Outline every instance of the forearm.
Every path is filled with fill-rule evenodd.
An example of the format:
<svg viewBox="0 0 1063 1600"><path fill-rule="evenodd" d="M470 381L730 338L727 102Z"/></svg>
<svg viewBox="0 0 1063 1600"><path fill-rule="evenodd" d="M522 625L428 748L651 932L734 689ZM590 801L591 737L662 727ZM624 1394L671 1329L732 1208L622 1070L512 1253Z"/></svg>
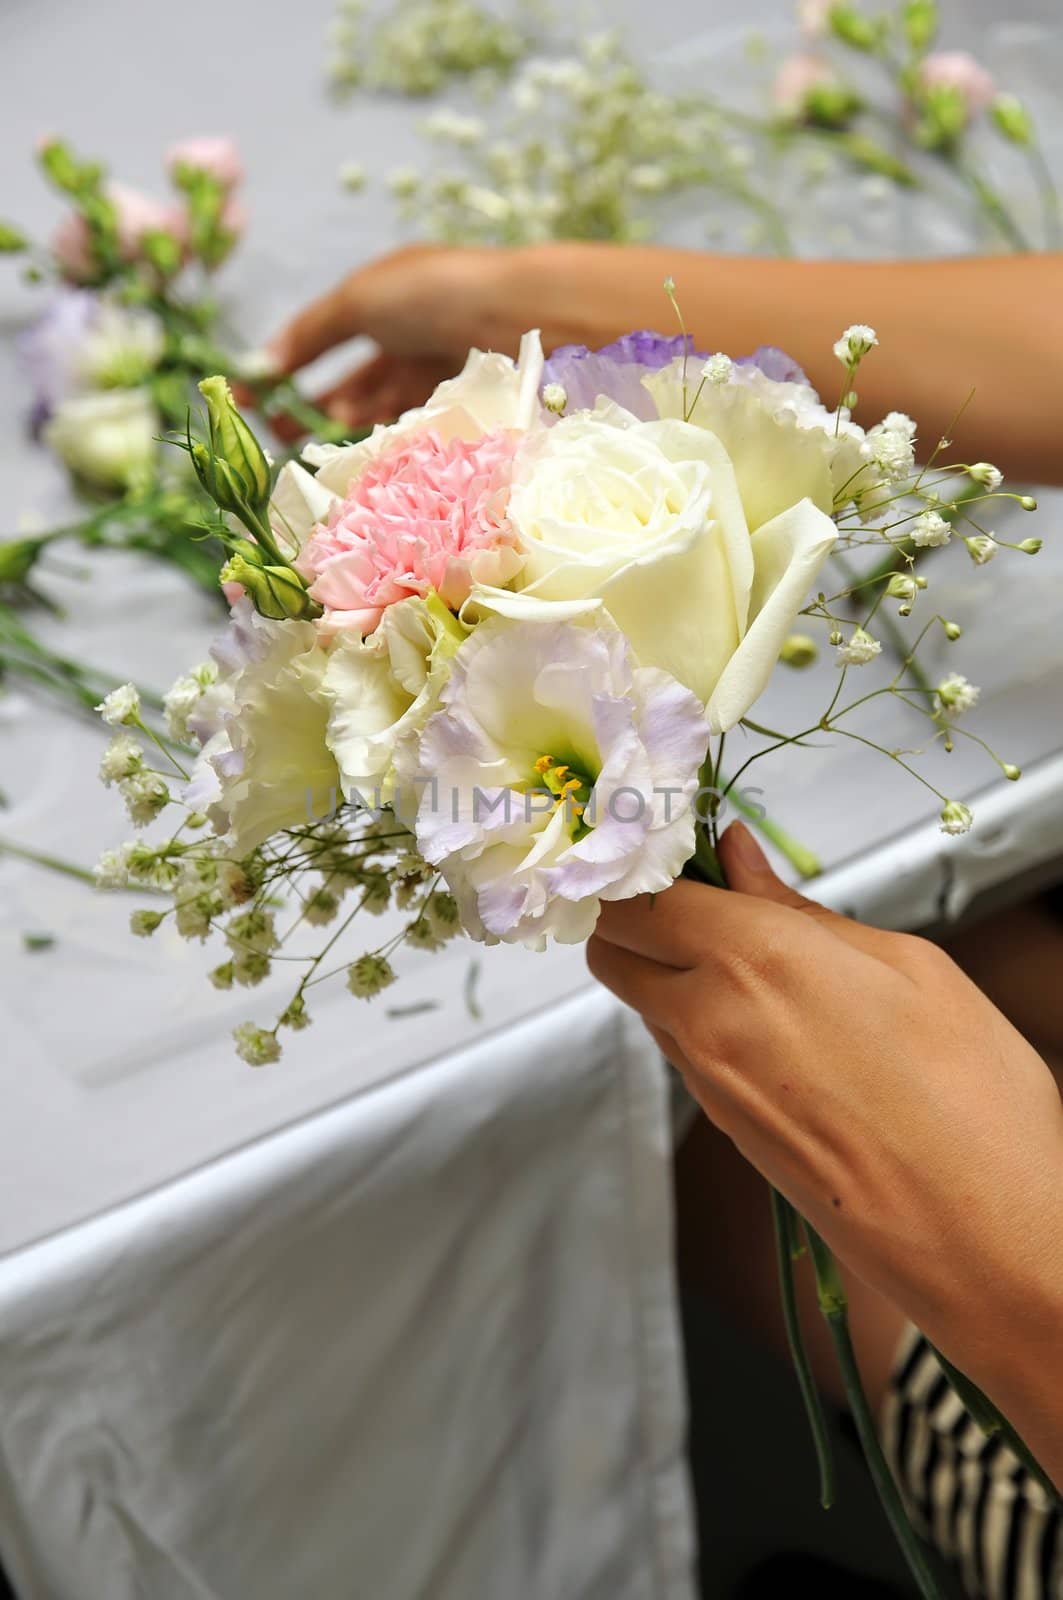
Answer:
<svg viewBox="0 0 1063 1600"><path fill-rule="evenodd" d="M740 353L765 343L779 345L800 362L829 405L837 399L843 376L830 348L845 325L869 321L879 332L881 346L860 370L860 411L872 420L895 408L915 416L926 453L946 434L955 441L948 460L990 459L1021 480L1063 482L1063 323L1056 300L1063 281L1063 256L1039 255L896 262L800 261L713 255L661 246L634 247L568 242L516 251L510 268L525 295L539 307L545 340L553 344L579 336L594 346L636 327L667 328L673 315L661 288L665 276L673 276L686 324L699 348ZM960 419L955 418L973 389L974 395Z"/></svg>
<svg viewBox="0 0 1063 1600"><path fill-rule="evenodd" d="M913 1307L914 1318L943 1354L991 1398L1023 1439L1050 1478L1063 1489L1063 1205L1062 1201L1063 1139L1055 1163L1046 1163L986 1208L972 1202L982 1219L970 1240L976 1252L960 1247L956 1254L958 1287L922 1315Z"/></svg>

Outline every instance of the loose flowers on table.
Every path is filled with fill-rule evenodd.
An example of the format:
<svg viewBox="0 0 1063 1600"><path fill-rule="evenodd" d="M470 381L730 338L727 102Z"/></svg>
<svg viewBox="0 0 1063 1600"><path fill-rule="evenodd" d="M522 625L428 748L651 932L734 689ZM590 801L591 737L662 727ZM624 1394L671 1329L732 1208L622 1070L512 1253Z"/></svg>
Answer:
<svg viewBox="0 0 1063 1600"><path fill-rule="evenodd" d="M231 621L209 661L178 680L165 701L172 743L154 736L170 770L149 762L136 693L127 685L99 707L116 731L100 775L118 788L137 827L183 806L181 824L156 843L132 841L100 863L100 886L164 889L173 908L135 911L132 931L148 937L170 916L185 938L222 937L227 949L210 978L220 988L261 983L279 956L303 969L273 1027L246 1022L234 1030L238 1053L254 1066L277 1060L282 1029L304 1029L315 986L342 971L354 996L367 1001L394 983L399 949L433 950L461 932L484 944L585 940L603 902L663 890L682 873L723 883L715 842L723 803L743 804L739 781L759 752L725 777L724 739L739 723L769 742L803 748L810 735L848 737L898 763L934 793L944 834L966 833L972 812L851 725L869 701L892 695L947 751L980 693L959 671L934 684L918 665L917 645L931 628L958 639L959 625L931 611L913 640L901 630L929 585L919 564L965 552L980 567L999 544L980 517L1003 493L995 467L952 463L915 467L916 424L895 412L866 430L851 418L855 373L878 343L874 329L854 324L837 340L840 403L829 409L783 352L766 348L744 358L693 352L688 338L635 333L602 351L564 348L545 361L537 333L525 336L518 360L474 351L461 375L440 385L427 404L355 444L309 446L276 475L220 377L203 381L208 433L182 442L216 507ZM808 1230L812 1261L871 1468L924 1596L937 1591L882 1459L848 1342L842 1288L823 1243ZM836 651L838 674L831 702L790 735L764 728L749 715L780 660L800 668L817 654L816 627ZM774 1198L787 1326L820 1453L823 1500L831 1498L824 1429L795 1315L792 1276L802 1223L778 1194ZM361 913L392 918L376 943L344 948ZM817 863L762 814L755 820L807 875ZM888 677L847 692L849 674L873 675L887 665ZM973 535L953 541L953 529L978 514ZM320 947L304 949L318 927L329 928Z"/></svg>

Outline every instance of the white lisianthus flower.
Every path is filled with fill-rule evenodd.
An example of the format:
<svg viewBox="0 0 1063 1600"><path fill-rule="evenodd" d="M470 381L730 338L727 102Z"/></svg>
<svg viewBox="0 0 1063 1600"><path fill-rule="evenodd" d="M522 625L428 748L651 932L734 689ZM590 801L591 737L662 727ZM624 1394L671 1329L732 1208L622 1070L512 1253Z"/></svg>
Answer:
<svg viewBox="0 0 1063 1600"><path fill-rule="evenodd" d="M374 805L390 802L394 787L394 764L397 750L404 741L415 740L436 705L453 656L466 636L463 628L436 595L427 598L413 597L387 607L377 628L365 639L351 630L340 634L330 652L322 687L329 705L327 740L338 766L344 797Z"/></svg>
<svg viewBox="0 0 1063 1600"><path fill-rule="evenodd" d="M707 370L722 371L719 355L706 362L703 385L685 374L681 359L642 379L662 418L684 419L718 437L730 457L749 528L754 534L761 525L806 498L827 514L867 489L873 476L864 453L865 431L849 419L848 413L828 410L808 383L774 378L752 363L733 362L726 381L715 380Z"/></svg>
<svg viewBox="0 0 1063 1600"><path fill-rule="evenodd" d="M245 855L278 830L303 825L332 812L339 796L338 768L326 742L329 705L322 688L328 659L312 622L274 621L260 616L245 598L234 606L231 626L213 652L222 670L217 683L207 689L188 721L202 746L183 799L194 810L207 812L216 833L225 837L234 856Z"/></svg>
<svg viewBox="0 0 1063 1600"><path fill-rule="evenodd" d="M155 438L160 425L150 391L141 387L78 395L61 402L44 428L43 439L74 475L100 487L127 488L149 478L156 452Z"/></svg>
<svg viewBox="0 0 1063 1600"><path fill-rule="evenodd" d="M144 383L158 365L165 347L165 337L161 323L154 314L142 308L126 307L101 297L84 335L72 357L72 379L88 389L134 388Z"/></svg>
<svg viewBox="0 0 1063 1600"><path fill-rule="evenodd" d="M790 504L750 533L732 461L718 438L701 427L677 420L642 422L606 402L595 412L563 417L519 458L508 513L525 560L512 592L473 586L475 605L518 620L562 620L602 608L627 636L641 665L661 668L698 695L715 733L733 727L765 688L784 639L837 535L833 522L807 499ZM769 453L762 462L762 476L771 478L776 462Z"/></svg>
<svg viewBox="0 0 1063 1600"><path fill-rule="evenodd" d="M543 947L548 935L562 942L580 942L592 931L601 901L665 889L678 875L695 845L693 803L710 734L700 704L691 693L663 671L636 666L627 642L616 628L568 623L517 623L496 617L481 624L455 655L439 709L424 728L416 753L400 765L401 801L418 800L415 830L420 854L440 870L457 902L463 926L475 938Z"/></svg>

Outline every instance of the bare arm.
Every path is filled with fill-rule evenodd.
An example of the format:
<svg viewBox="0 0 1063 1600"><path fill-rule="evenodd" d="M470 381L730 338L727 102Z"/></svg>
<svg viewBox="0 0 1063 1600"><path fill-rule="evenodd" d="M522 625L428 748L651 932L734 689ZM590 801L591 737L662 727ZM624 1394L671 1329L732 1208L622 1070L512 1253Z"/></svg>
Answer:
<svg viewBox="0 0 1063 1600"><path fill-rule="evenodd" d="M539 325L548 347L571 342L599 346L636 327L670 330L674 317L661 286L673 276L687 324L698 347L740 354L766 342L780 346L801 363L828 404L836 400L842 375L830 347L846 324L869 321L879 331L881 346L860 370L861 412L870 421L895 408L915 416L927 452L946 431L955 439L951 459L988 459L1019 479L1063 483L1063 255L1033 255L885 262L798 261L727 256L656 246L563 242L508 250L412 247L361 267L296 317L272 344L280 365L291 371L355 334L368 334L382 351L323 397L343 420L358 426L416 403L477 344L515 353L521 332ZM975 395L954 428L952 422L973 388Z"/></svg>

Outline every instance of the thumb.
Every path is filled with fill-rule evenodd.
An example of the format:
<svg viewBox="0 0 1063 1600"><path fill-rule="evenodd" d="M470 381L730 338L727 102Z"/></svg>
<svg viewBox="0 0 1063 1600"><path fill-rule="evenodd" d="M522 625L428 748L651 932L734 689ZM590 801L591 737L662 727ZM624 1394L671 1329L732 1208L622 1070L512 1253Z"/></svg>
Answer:
<svg viewBox="0 0 1063 1600"><path fill-rule="evenodd" d="M720 841L720 855L729 887L740 892L814 914L830 915L824 908L804 897L781 880L774 871L764 851L749 829L739 820L727 828Z"/></svg>
<svg viewBox="0 0 1063 1600"><path fill-rule="evenodd" d="M883 944L890 936L875 929L866 927L803 896L778 877L758 842L743 823L736 821L730 825L720 840L720 856L729 887L742 893L789 907L811 917L827 927L830 932L869 954L883 957Z"/></svg>

